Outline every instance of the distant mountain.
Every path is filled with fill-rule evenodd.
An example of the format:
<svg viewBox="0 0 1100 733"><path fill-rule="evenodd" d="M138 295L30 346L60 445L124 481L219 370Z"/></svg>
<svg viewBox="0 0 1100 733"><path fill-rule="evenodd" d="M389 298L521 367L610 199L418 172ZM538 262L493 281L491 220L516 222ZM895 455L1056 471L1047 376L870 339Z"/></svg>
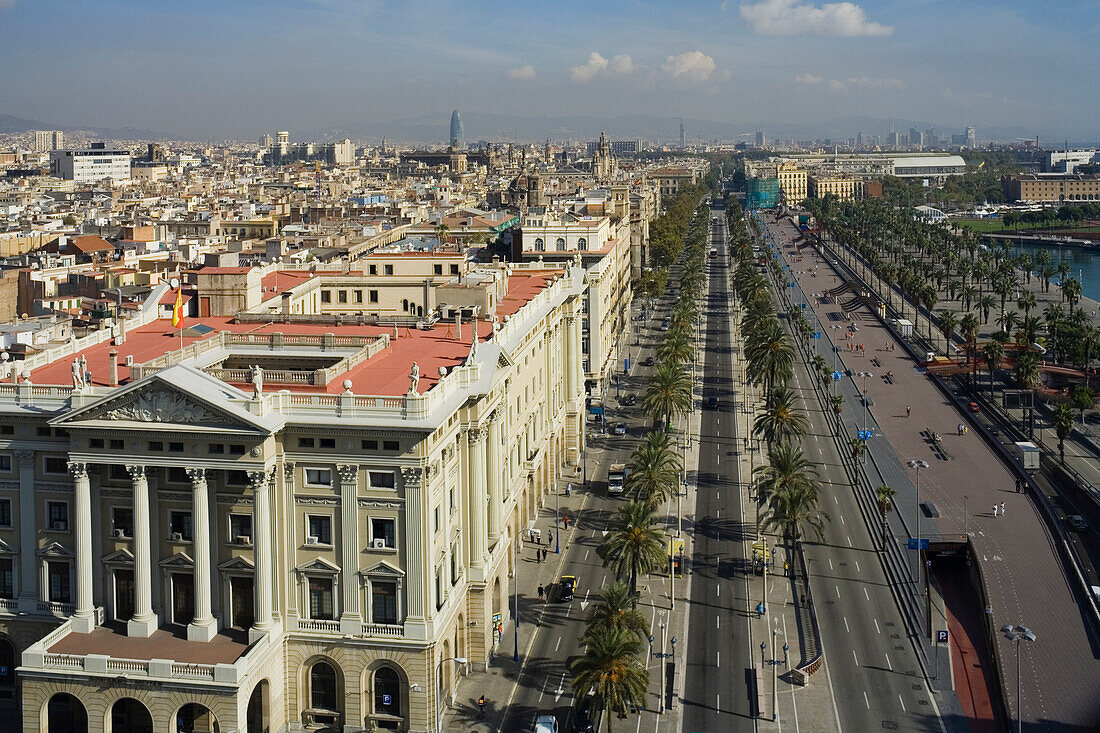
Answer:
<svg viewBox="0 0 1100 733"><path fill-rule="evenodd" d="M66 132L84 131L105 139L120 140L168 140L185 141L189 138L160 132L130 127L111 128L77 125L60 125L0 113L0 134L14 134L26 132L33 130L60 130Z"/></svg>

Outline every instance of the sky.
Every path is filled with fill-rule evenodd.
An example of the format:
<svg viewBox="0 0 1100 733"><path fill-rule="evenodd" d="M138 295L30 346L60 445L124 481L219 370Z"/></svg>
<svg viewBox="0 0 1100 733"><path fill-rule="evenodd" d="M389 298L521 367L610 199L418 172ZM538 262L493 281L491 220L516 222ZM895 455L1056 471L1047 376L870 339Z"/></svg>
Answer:
<svg viewBox="0 0 1100 733"><path fill-rule="evenodd" d="M811 122L852 115L931 121L943 126L1022 126L1084 139L1099 138L1100 0L862 0L858 3L811 0L577 0L486 2L435 0L176 0L0 0L0 112L62 125L145 128L200 139L254 139L264 132L330 130L370 122L437 114L444 132L451 109L533 117L569 115L613 116L643 114L750 124L758 121Z"/></svg>

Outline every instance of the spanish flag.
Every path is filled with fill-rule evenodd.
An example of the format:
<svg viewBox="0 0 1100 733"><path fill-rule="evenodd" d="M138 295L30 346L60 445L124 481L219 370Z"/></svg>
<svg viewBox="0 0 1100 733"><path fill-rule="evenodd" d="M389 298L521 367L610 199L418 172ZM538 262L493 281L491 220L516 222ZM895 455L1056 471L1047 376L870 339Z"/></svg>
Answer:
<svg viewBox="0 0 1100 733"><path fill-rule="evenodd" d="M177 289L176 299L173 307L172 320L173 327L180 328L182 329L184 320L184 315L182 309L182 289Z"/></svg>

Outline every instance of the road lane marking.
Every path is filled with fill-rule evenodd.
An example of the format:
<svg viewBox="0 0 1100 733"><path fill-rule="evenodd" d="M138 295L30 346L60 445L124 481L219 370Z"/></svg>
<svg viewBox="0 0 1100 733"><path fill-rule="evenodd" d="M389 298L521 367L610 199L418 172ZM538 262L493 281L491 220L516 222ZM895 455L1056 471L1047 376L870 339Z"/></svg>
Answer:
<svg viewBox="0 0 1100 733"><path fill-rule="evenodd" d="M590 550L586 550L585 556L585 560L586 562L589 556Z"/></svg>
<svg viewBox="0 0 1100 733"><path fill-rule="evenodd" d="M865 702L866 707L869 711L870 709L869 700L866 691L865 692L864 690L863 695Z"/></svg>
<svg viewBox="0 0 1100 733"><path fill-rule="evenodd" d="M893 671L892 664L889 658L888 653L884 653L884 655L886 659L888 667L890 671Z"/></svg>
<svg viewBox="0 0 1100 733"><path fill-rule="evenodd" d="M840 519L842 524L846 524L845 520L843 516L844 515L838 515Z"/></svg>
<svg viewBox="0 0 1100 733"><path fill-rule="evenodd" d="M877 621L877 618L872 619L876 628L876 632L880 634L881 634L881 630Z"/></svg>
<svg viewBox="0 0 1100 733"><path fill-rule="evenodd" d="M846 539L848 543L849 547L854 547L850 538L846 536Z"/></svg>
<svg viewBox="0 0 1100 733"><path fill-rule="evenodd" d="M561 641L563 637L559 637L555 646L555 652L557 652L560 646Z"/></svg>
<svg viewBox="0 0 1100 733"><path fill-rule="evenodd" d="M835 590L838 598L842 597L841 596L838 585L834 585Z"/></svg>
<svg viewBox="0 0 1100 733"><path fill-rule="evenodd" d="M855 565L857 570L857 574L861 572L860 566L858 561L855 561Z"/></svg>
<svg viewBox="0 0 1100 733"><path fill-rule="evenodd" d="M716 629L720 628L720 617L718 616L716 616Z"/></svg>
<svg viewBox="0 0 1100 733"><path fill-rule="evenodd" d="M856 654L856 652L853 648L852 652L854 661L857 667L858 666L859 666L858 658Z"/></svg>
<svg viewBox="0 0 1100 733"><path fill-rule="evenodd" d="M720 651L716 651L716 667L720 667Z"/></svg>
<svg viewBox="0 0 1100 733"><path fill-rule="evenodd" d="M899 693L898 695L900 704L903 712L907 711L906 710L903 698L901 694Z"/></svg>
<svg viewBox="0 0 1100 733"><path fill-rule="evenodd" d="M828 558L829 565L830 567L830 571L834 570L833 569L833 564L831 558Z"/></svg>
<svg viewBox="0 0 1100 733"><path fill-rule="evenodd" d="M834 503L837 504L839 503L837 498L834 494Z"/></svg>
<svg viewBox="0 0 1100 733"><path fill-rule="evenodd" d="M866 587L863 588L866 600L870 600L868 592Z"/></svg>
<svg viewBox="0 0 1100 733"><path fill-rule="evenodd" d="M720 596L720 585L717 585L716 583L716 597Z"/></svg>
<svg viewBox="0 0 1100 733"><path fill-rule="evenodd" d="M846 630L846 632L850 633L850 629L845 615L843 619Z"/></svg>

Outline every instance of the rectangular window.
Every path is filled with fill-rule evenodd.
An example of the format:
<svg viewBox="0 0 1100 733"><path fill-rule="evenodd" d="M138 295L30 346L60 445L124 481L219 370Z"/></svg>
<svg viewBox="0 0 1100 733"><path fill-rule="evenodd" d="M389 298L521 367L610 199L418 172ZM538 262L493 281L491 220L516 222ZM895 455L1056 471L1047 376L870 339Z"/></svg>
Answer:
<svg viewBox="0 0 1100 733"><path fill-rule="evenodd" d="M224 445L220 444L208 444L208 453L213 454L224 454L225 450Z"/></svg>
<svg viewBox="0 0 1100 733"><path fill-rule="evenodd" d="M6 499L0 499L0 527L11 527L12 523L12 504L11 499L4 498Z"/></svg>
<svg viewBox="0 0 1100 733"><path fill-rule="evenodd" d="M372 264L373 265L369 265L369 275L377 275L377 266Z"/></svg>
<svg viewBox="0 0 1100 733"><path fill-rule="evenodd" d="M443 275L443 268L442 264L434 264L433 267L433 275Z"/></svg>
<svg viewBox="0 0 1100 733"><path fill-rule="evenodd" d="M225 474L227 485L242 486L246 486L249 482L247 472L238 470L228 471Z"/></svg>
<svg viewBox="0 0 1100 733"><path fill-rule="evenodd" d="M47 563L48 581L48 601L56 603L72 603L70 563L61 561L52 561Z"/></svg>
<svg viewBox="0 0 1100 733"><path fill-rule="evenodd" d="M102 449L104 446L104 440L101 438L92 438L89 442L89 446L94 449Z"/></svg>
<svg viewBox="0 0 1100 733"><path fill-rule="evenodd" d="M193 539L192 528L192 515L190 512L178 511L171 511L169 515L169 525L170 539L173 541L190 541Z"/></svg>
<svg viewBox="0 0 1100 733"><path fill-rule="evenodd" d="M450 265L450 274L455 275L459 274L459 266L455 264L451 264L453 265Z"/></svg>
<svg viewBox="0 0 1100 733"><path fill-rule="evenodd" d="M438 532L440 528L441 524L441 515L440 506L438 505L433 508L433 532Z"/></svg>
<svg viewBox="0 0 1100 733"><path fill-rule="evenodd" d="M14 425L0 425L0 435L14 435Z"/></svg>
<svg viewBox="0 0 1100 733"><path fill-rule="evenodd" d="M125 466L115 464L111 464L108 469L108 476L111 480L118 481L126 481L130 480L130 476Z"/></svg>
<svg viewBox="0 0 1100 733"><path fill-rule="evenodd" d="M356 303L363 303L363 290L355 290L354 293Z"/></svg>
<svg viewBox="0 0 1100 733"><path fill-rule="evenodd" d="M168 470L167 480L171 483L190 483L190 480L186 473L185 469L178 467L170 467Z"/></svg>
<svg viewBox="0 0 1100 733"><path fill-rule="evenodd" d="M307 519L308 533L308 537L316 539L313 544L328 545L332 544L331 526L332 520L330 516L326 515L309 515ZM310 544L308 538L306 544Z"/></svg>
<svg viewBox="0 0 1100 733"><path fill-rule="evenodd" d="M371 581L372 600L372 618L374 624L397 624L397 592L396 583L384 581Z"/></svg>
<svg viewBox="0 0 1100 733"><path fill-rule="evenodd" d="M396 549L395 530L395 520L386 518L372 518L371 523L371 532L372 546L379 540L384 541L386 547L392 549Z"/></svg>
<svg viewBox="0 0 1100 733"><path fill-rule="evenodd" d="M44 458L43 467L43 471L47 474L68 474L67 459L60 457L48 456Z"/></svg>
<svg viewBox="0 0 1100 733"><path fill-rule="evenodd" d="M347 304L348 300L347 290L338 290L338 302L342 304Z"/></svg>
<svg viewBox="0 0 1100 733"><path fill-rule="evenodd" d="M331 303L331 291L325 290L321 290L321 302L325 304Z"/></svg>
<svg viewBox="0 0 1100 733"><path fill-rule="evenodd" d="M69 508L67 502L51 501L47 501L47 515L49 528L54 531L68 531L69 527Z"/></svg>
<svg viewBox="0 0 1100 733"><path fill-rule="evenodd" d="M369 472L369 483L372 488L376 488L395 489L395 474L391 472L372 472Z"/></svg>
<svg viewBox="0 0 1100 733"><path fill-rule="evenodd" d="M15 597L14 590L14 571L13 558L0 558L0 598L11 599Z"/></svg>
<svg viewBox="0 0 1100 733"><path fill-rule="evenodd" d="M383 441L383 450L390 451L400 451L400 445L399 441Z"/></svg>
<svg viewBox="0 0 1100 733"><path fill-rule="evenodd" d="M333 582L331 578L309 578L308 586L309 592L309 611L311 619L324 620L330 620L334 618L333 594Z"/></svg>
<svg viewBox="0 0 1100 733"><path fill-rule="evenodd" d="M311 448L315 447L315 440L312 438L303 438L299 437L297 442L299 448Z"/></svg>
<svg viewBox="0 0 1100 733"><path fill-rule="evenodd" d="M113 507L111 516L112 518L112 533L114 537L123 538L133 538L133 511L131 507Z"/></svg>
<svg viewBox="0 0 1100 733"><path fill-rule="evenodd" d="M394 267L391 263L384 266L385 275L394 275Z"/></svg>
<svg viewBox="0 0 1100 733"><path fill-rule="evenodd" d="M375 440L361 440L361 450L370 450L374 451L378 450L378 442Z"/></svg>
<svg viewBox="0 0 1100 733"><path fill-rule="evenodd" d="M148 441L148 451L160 452L164 450L164 445L162 441Z"/></svg>
<svg viewBox="0 0 1100 733"><path fill-rule="evenodd" d="M248 544L252 544L252 516L249 514L239 514L235 513L229 515L230 525L230 540L235 543Z"/></svg>
<svg viewBox="0 0 1100 733"><path fill-rule="evenodd" d="M379 303L379 290L369 290L368 293L370 303Z"/></svg>
<svg viewBox="0 0 1100 733"><path fill-rule="evenodd" d="M231 444L229 447L229 451L230 455L245 455L245 446L238 444Z"/></svg>
<svg viewBox="0 0 1100 733"><path fill-rule="evenodd" d="M125 441L118 439L111 439L109 442L110 449L115 450L125 450Z"/></svg>
<svg viewBox="0 0 1100 733"><path fill-rule="evenodd" d="M39 437L51 437L51 429L48 427L36 427L36 435Z"/></svg>
<svg viewBox="0 0 1100 733"><path fill-rule="evenodd" d="M319 438L319 447L322 448L333 449L337 446L335 444L336 442L334 438Z"/></svg>
<svg viewBox="0 0 1100 733"><path fill-rule="evenodd" d="M305 484L311 486L319 486L332 487L332 473L331 469L305 468Z"/></svg>
<svg viewBox="0 0 1100 733"><path fill-rule="evenodd" d="M184 449L184 446L182 442L170 442L168 445L168 451L175 453L182 453Z"/></svg>

